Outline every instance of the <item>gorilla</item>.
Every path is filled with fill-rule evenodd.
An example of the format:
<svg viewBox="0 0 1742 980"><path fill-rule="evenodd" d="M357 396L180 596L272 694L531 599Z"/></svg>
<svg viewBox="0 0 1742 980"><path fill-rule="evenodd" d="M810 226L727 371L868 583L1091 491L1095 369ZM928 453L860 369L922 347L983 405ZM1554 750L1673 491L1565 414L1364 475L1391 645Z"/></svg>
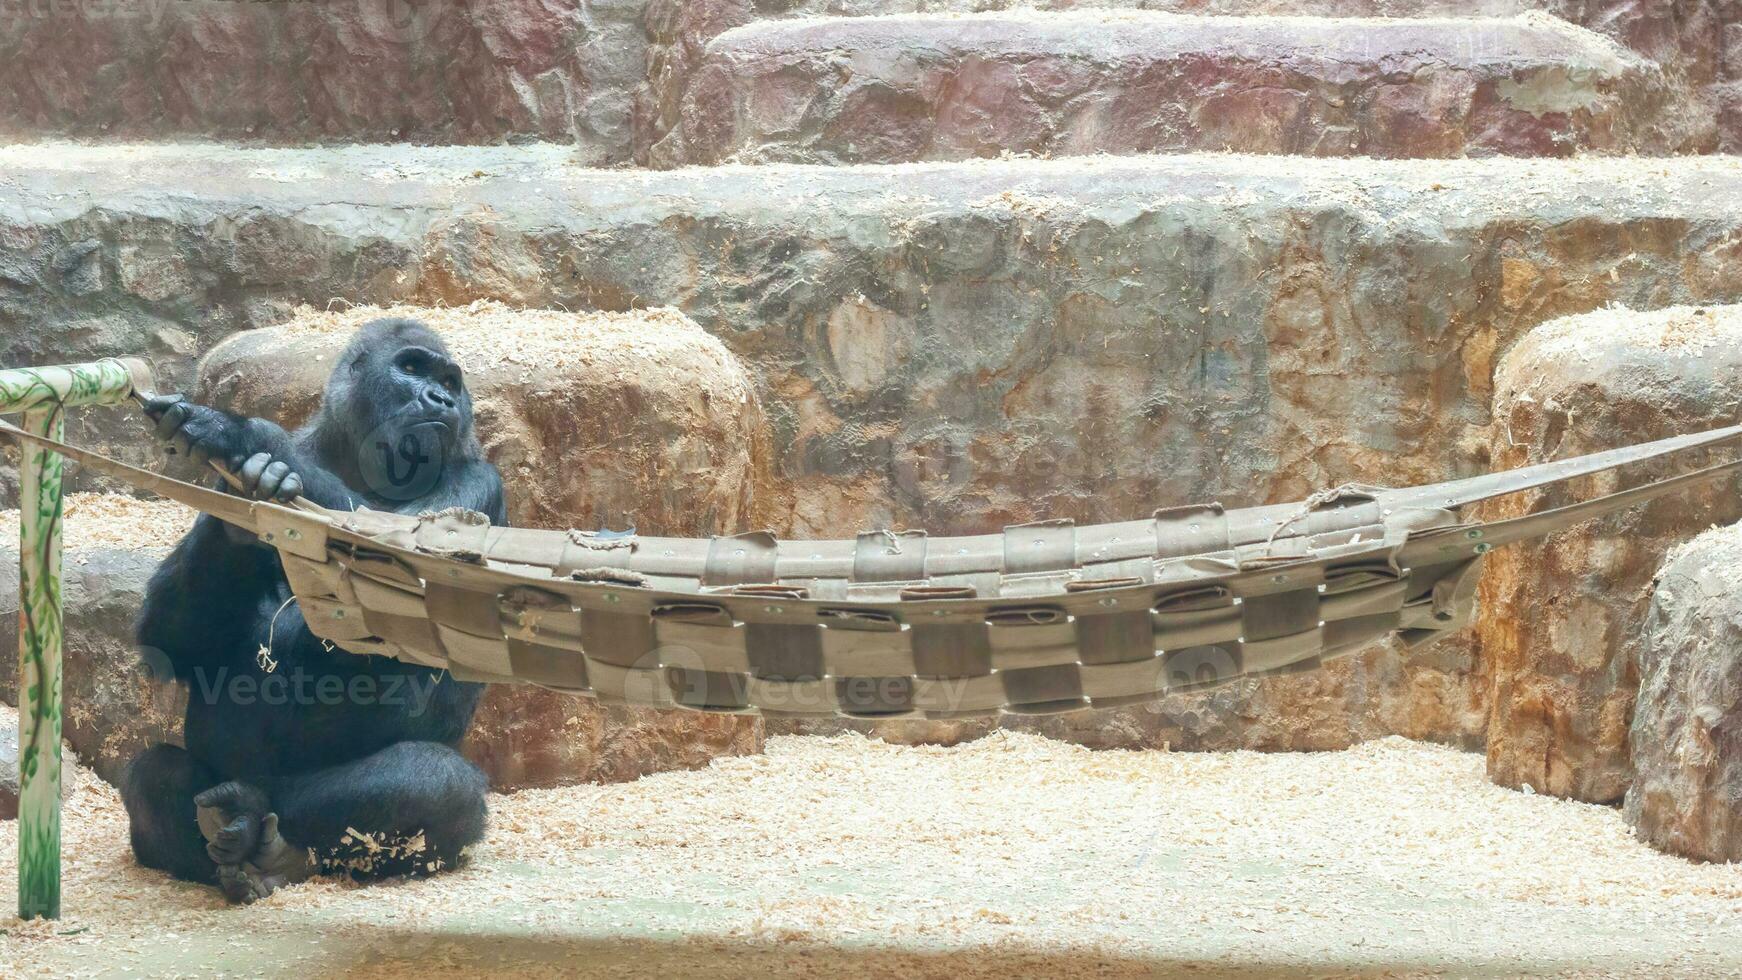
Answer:
<svg viewBox="0 0 1742 980"><path fill-rule="evenodd" d="M484 829L486 779L457 752L483 689L438 670L330 648L308 632L275 553L254 536L203 515L151 578L137 624L139 646L189 689L182 747L155 744L130 761L121 786L138 862L188 881L216 884L231 902L249 902L314 873L339 873L361 878L431 873L460 864ZM171 396L148 398L145 407L169 453L220 463L239 479L232 492L283 503L301 496L332 510L367 508L413 514L461 506L507 524L501 476L484 458L473 427L471 396L447 348L430 328L412 319L380 319L363 325L333 368L315 419L292 434L265 419L241 417Z"/></svg>

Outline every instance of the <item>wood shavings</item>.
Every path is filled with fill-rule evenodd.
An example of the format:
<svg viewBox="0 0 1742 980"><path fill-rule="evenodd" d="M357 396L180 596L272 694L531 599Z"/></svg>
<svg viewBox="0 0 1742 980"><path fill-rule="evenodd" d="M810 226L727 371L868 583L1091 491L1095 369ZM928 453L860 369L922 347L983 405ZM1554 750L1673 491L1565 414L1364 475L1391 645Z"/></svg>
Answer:
<svg viewBox="0 0 1742 980"><path fill-rule="evenodd" d="M172 548L192 525L197 513L191 509L170 501L137 498L113 493L73 493L64 498L64 546L69 551L106 548ZM20 530L18 510L0 511L0 549L16 550Z"/></svg>
<svg viewBox="0 0 1742 980"><path fill-rule="evenodd" d="M0 940L0 974L19 976L87 975L94 967L151 974L204 974L216 963L238 975L343 973L366 977L470 977L494 971L534 977L833 976L996 978L1019 976L1139 977L1188 970L1203 976L1466 974L1714 976L1742 969L1742 866L1698 865L1654 852L1633 838L1614 809L1510 792L1486 782L1482 756L1393 738L1325 754L1103 752L1003 731L958 747L896 747L858 736L771 738L766 755L720 759L707 770L492 797L489 835L468 864L435 877L366 887L328 878L285 889L250 909L225 909L214 890L179 884L132 864L116 792L79 770L66 821L67 918L56 924L14 923ZM16 824L0 824L0 862L11 876ZM381 855L415 842L373 841Z"/></svg>
<svg viewBox="0 0 1742 980"><path fill-rule="evenodd" d="M1622 307L1612 307L1585 314L1558 318L1535 328L1529 341L1539 347L1541 359L1569 359L1589 361L1618 346L1646 349L1672 357L1696 358L1718 345L1742 342L1742 306L1691 307L1679 306L1650 311L1635 311Z"/></svg>
<svg viewBox="0 0 1742 980"><path fill-rule="evenodd" d="M666 307L619 312L572 313L564 310L515 308L496 301L477 301L464 306L356 306L332 310L303 306L293 310L285 331L333 341L333 355L362 323L385 316L418 319L439 332L463 370L471 375L487 371L502 375L505 364L552 373L600 359L628 364L667 357L675 343L719 345L677 309Z"/></svg>

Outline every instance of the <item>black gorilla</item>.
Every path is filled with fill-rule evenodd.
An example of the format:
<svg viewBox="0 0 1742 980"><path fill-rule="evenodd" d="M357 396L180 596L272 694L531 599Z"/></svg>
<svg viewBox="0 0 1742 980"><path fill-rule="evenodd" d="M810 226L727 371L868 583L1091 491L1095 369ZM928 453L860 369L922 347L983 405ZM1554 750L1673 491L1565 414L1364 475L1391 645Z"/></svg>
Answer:
<svg viewBox="0 0 1742 980"><path fill-rule="evenodd" d="M317 871L338 871L366 877L430 872L455 865L484 831L486 778L454 749L470 723L482 688L433 669L328 649L307 630L274 552L247 534L204 515L152 577L138 623L138 641L149 655L160 654L190 691L182 748L156 744L132 760L122 784L138 861L186 880L218 884L231 901L248 901ZM288 500L300 494L328 508L419 512L461 506L507 524L501 479L483 456L472 426L472 404L460 371L435 333L417 321L387 318L363 325L334 367L317 417L297 432L164 396L146 405L171 453L224 463L255 499Z"/></svg>

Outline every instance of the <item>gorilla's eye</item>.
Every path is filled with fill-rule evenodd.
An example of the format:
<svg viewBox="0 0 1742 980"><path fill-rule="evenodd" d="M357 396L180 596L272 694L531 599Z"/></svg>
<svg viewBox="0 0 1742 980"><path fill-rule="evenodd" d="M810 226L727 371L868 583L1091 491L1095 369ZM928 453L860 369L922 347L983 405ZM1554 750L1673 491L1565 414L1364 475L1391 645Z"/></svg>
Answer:
<svg viewBox="0 0 1742 980"><path fill-rule="evenodd" d="M413 358L401 359L398 366L403 373L414 376L421 374L422 368L420 364Z"/></svg>

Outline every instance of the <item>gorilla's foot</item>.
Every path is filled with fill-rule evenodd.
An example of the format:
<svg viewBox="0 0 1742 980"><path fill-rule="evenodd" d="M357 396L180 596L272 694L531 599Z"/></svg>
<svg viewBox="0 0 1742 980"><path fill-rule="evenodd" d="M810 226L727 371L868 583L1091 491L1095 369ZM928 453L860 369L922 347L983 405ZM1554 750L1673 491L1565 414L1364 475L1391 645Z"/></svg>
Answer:
<svg viewBox="0 0 1742 980"><path fill-rule="evenodd" d="M194 797L197 823L207 842L207 853L218 867L240 864L257 850L261 841L261 828L269 808L268 798L260 788L238 781L229 781L207 789Z"/></svg>
<svg viewBox="0 0 1742 980"><path fill-rule="evenodd" d="M316 867L309 850L291 846L279 833L277 815L269 812L261 819L258 846L246 860L238 864L220 864L217 870L218 883L227 900L234 904L247 904L267 896L284 886L301 882L312 876Z"/></svg>

